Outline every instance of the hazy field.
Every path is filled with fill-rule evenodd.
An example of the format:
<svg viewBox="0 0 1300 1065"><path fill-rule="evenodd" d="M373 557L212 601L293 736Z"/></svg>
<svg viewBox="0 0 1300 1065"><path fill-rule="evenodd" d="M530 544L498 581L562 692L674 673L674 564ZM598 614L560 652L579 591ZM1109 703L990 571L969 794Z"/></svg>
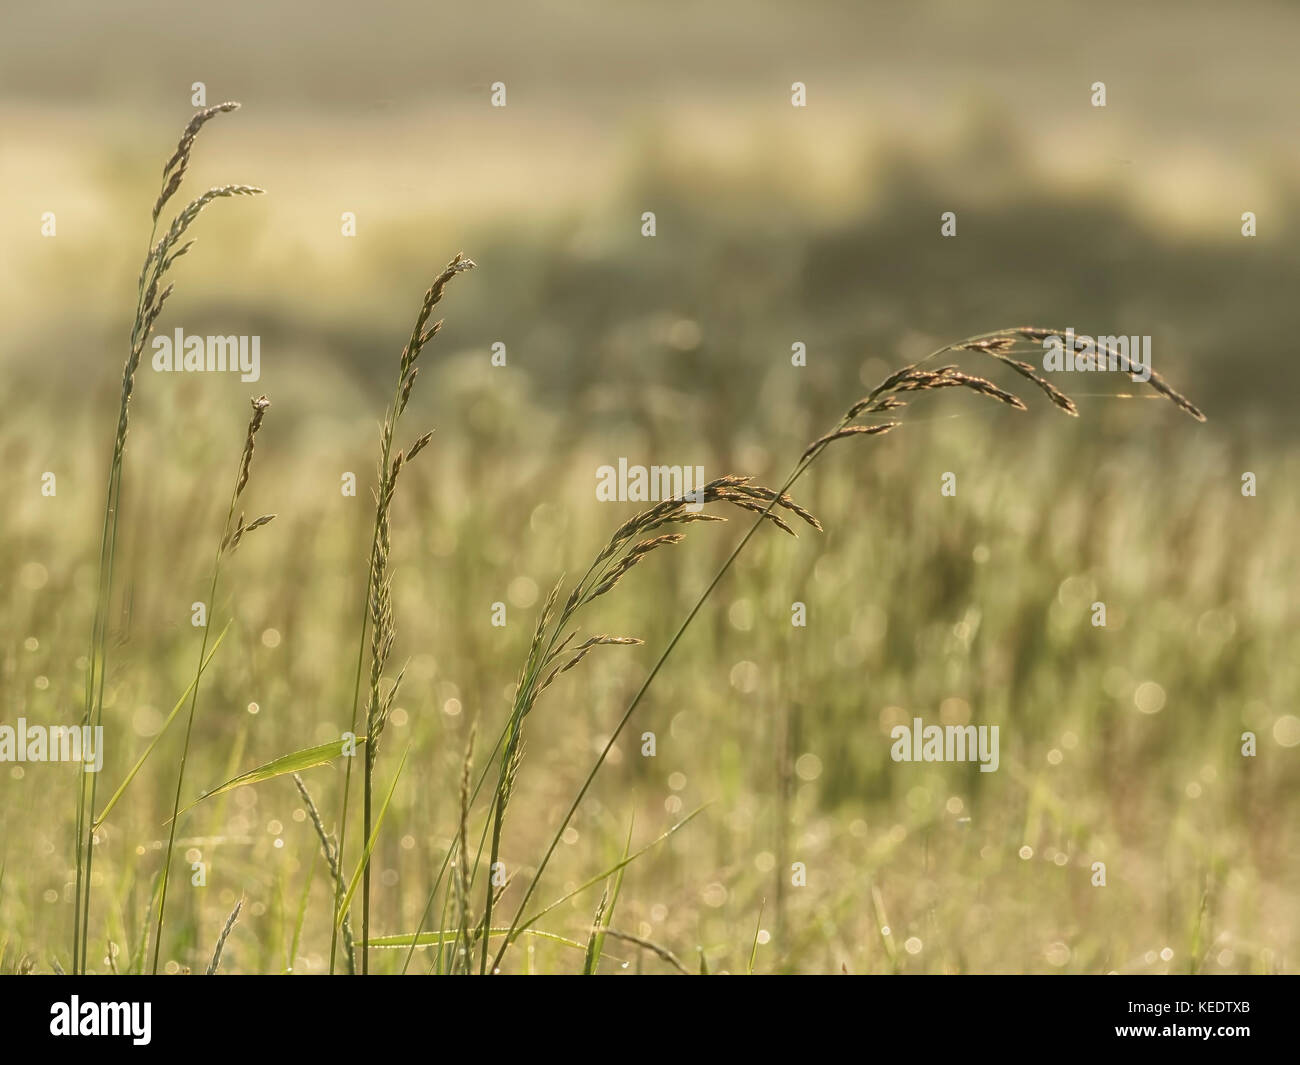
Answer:
<svg viewBox="0 0 1300 1065"><path fill-rule="evenodd" d="M202 681L183 798L348 728L374 510L378 428L420 295L457 250L479 265L449 288L396 442L436 429L392 502L392 594L397 637L388 675L406 671L376 766L379 799L409 752L373 855L372 937L413 931L458 828L461 765L472 724L480 769L506 719L542 601L563 572L575 578L637 504L598 502L595 470L606 463L691 465L779 484L802 450L879 378L950 340L1021 323L1153 336L1155 366L1209 415L1204 425L1113 375L1059 375L1082 417L1064 418L1026 381L974 362L1031 405L1025 414L963 396L918 398L900 431L831 448L793 492L826 529L761 530L707 603L647 694L560 845L533 902L548 904L699 809L694 819L627 867L611 927L669 948L689 969L743 971L774 972L1294 972L1300 940L1300 608L1295 544L1300 472L1294 413L1296 162L1287 78L1257 56L1218 57L1235 102L1192 106L1162 82L1158 27L1134 20L1113 63L1150 47L1157 69L1115 78L1106 110L1087 106L1092 67L1076 52L1056 74L1041 55L982 66L910 23L835 45L833 28L772 22L744 34L730 63L708 66L729 24L692 14L674 70L656 59L677 36L568 14L586 27L565 81L527 50L527 21L505 38L474 20L449 25L454 64L425 85L395 62L408 46L358 46L342 86L326 60L348 53L346 26L324 23L277 78L216 34L191 62L184 22L122 44L138 72L118 83L32 15L15 18L0 86L4 342L5 409L0 443L0 723L76 724L81 719L105 486L136 279L160 169L188 115L191 80L246 106L203 132L185 188L250 181L269 195L209 207L157 330L260 335L262 379L140 372L132 405L108 646L101 808L192 679L199 638L190 604L204 600L253 394L270 396L245 510L278 515L228 559L211 619L230 628ZM320 972L329 969L331 894L319 842L286 776L207 800L181 819L161 952L168 969L203 970L229 911L244 897L222 972ZM523 758L501 845L505 920L628 700L750 520L736 512L649 558L592 608L583 632L641 636L646 646L601 648L548 689L527 719ZM63 764L0 765L0 972L71 967L77 769ZM142 944L180 757L182 720L172 726L101 831L94 858L89 968L127 970ZM890 728L912 721L1000 726L1000 769L892 762ZM582 950L527 936L506 955L506 971L581 971ZM601 893L596 885L550 913L538 927L585 945ZM1266 51L1296 25L1284 7L1260 6L1242 26ZM609 938L601 971L666 969L655 953ZM343 772L333 764L303 774L332 830ZM804 117L789 106L789 85L815 59L826 73ZM397 41L398 4L377 14L373 40ZM1197 7L1186 38L1207 48L1215 26ZM401 970L407 952L375 949L371 971ZM37 40L55 57L47 72L18 57ZM511 85L504 113L485 104L497 77ZM352 825L344 872L357 865L361 830ZM469 819L475 841L487 815L486 790ZM1240 236L1244 210L1260 214L1259 237ZM340 236L340 212L358 213L358 236ZM958 237L938 234L946 210L958 212ZM40 236L42 211L58 214L57 237ZM177 51L149 68L146 47Z"/></svg>

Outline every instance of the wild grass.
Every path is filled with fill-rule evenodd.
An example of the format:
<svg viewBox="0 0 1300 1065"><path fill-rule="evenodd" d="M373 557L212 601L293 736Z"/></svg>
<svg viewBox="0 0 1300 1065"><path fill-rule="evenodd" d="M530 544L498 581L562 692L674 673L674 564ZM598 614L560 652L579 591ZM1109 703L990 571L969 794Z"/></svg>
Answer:
<svg viewBox="0 0 1300 1065"><path fill-rule="evenodd" d="M986 356L1036 385L1064 414L1077 415L1075 402L1016 355L1056 331L1021 327L975 336L939 348L919 362L896 371L848 409L833 427L806 447L780 487L774 490L737 474L713 479L694 494L666 500L629 518L613 534L560 604L564 578L557 582L541 610L507 719L488 759L496 774L474 860L469 854L471 811L490 770L486 767L471 789L471 740L460 772L458 829L430 889L419 925L409 937L406 965L420 942L449 863L455 871L444 892L443 915L456 914L449 957L444 958L445 932L436 933L436 971L497 973L511 945L536 922L523 917L565 832L610 753L675 648L758 529L766 523L794 536L786 514L821 532L819 519L787 493L828 446L843 439L880 436L902 425L901 414L912 394L959 388L1020 411L1027 409L1019 396L954 364L930 368L944 354ZM725 522L725 516L704 509L720 503L755 514L753 522L702 591L637 690L551 836L521 895L508 926L493 926L495 910L510 881L498 879L503 834L523 760L525 724L541 695L598 647L640 645L640 638L597 633L580 640L579 613L613 590L653 552L683 543L689 524ZM357 655L349 735L357 736L363 663L370 648L364 724L361 828L363 849L351 884L343 879L353 758L346 758L335 845L298 773L293 775L322 847L334 900L329 969L334 970L340 931L349 973L356 965L349 910L356 884L361 890L360 973L368 973L371 948L371 857L379 830L374 811L375 769L380 743L400 689L403 672L388 682L385 674L397 634L390 571L390 514L400 471L427 446L433 434L420 435L408 449L394 451L394 436L411 397L423 348L443 324L428 322L452 279L475 264L457 254L429 287L398 363L393 393L381 429L375 511ZM606 935L648 950L685 971L674 954L644 939L609 927L631 844L630 835L611 895L607 885L589 933L583 972L595 972ZM190 705L164 859L154 938L153 969L157 970L175 831L199 685L208 654L205 626L196 675L189 689ZM209 603L213 603L223 555L248 531L271 519L234 520L235 508L247 482L254 441L266 403L258 399L212 574ZM168 169L154 217L180 182L193 138L201 124L196 118ZM319 761L297 751L237 780L267 779ZM1150 387L1199 420L1204 415L1154 373ZM471 911L472 891L486 853L486 874L479 917ZM1120 368L1136 375L1137 367L1122 362ZM188 222L173 227L179 237Z"/></svg>
<svg viewBox="0 0 1300 1065"><path fill-rule="evenodd" d="M664 854L655 880L639 879L629 873L659 844L675 843L691 834L684 830L695 813L674 824L650 842L637 847L618 802L629 801L638 777L630 771L625 778L599 783L637 712L649 709L651 689L679 693L665 667L669 657L692 655L696 664L707 659L713 667L736 655L735 642L708 630L699 616L710 603L717 604L726 578L743 559L762 563L745 570L747 589L742 593L759 602L786 573L771 560L778 556L784 565L812 567L816 560L829 560L854 579L838 584L834 600L842 630L849 634L808 650L801 661L824 702L815 722L809 713L801 747L791 739L793 754L816 746L825 762L827 802L861 802L864 834L871 841L848 858L841 852L857 846L855 834L843 827L851 823L849 813L839 822L833 845L826 845L825 822L841 817L839 809L816 810L805 796L788 799L811 827L799 840L804 849L817 849L834 874L845 882L859 871L870 881L869 905L860 904L867 895L856 884L851 891L821 888L816 921L802 900L775 902L783 966L817 968L831 955L857 949L864 928L875 938L861 950L874 952L876 969L902 970L915 963L901 946L901 935L890 934L910 921L938 923L958 935L966 904L944 909L933 905L933 886L944 871L936 871L933 842L938 838L951 856L949 872L969 887L974 906L987 906L982 894L985 875L995 878L1002 890L1037 871L1027 866L1008 869L998 865L998 858L975 857L976 852L937 835L952 827L940 814L910 815L912 794L886 792L887 802L871 789L899 788L900 785L873 781L857 791L843 784L849 770L865 773L870 767L861 736L876 730L875 712L923 688L928 699L947 676L948 655L918 664L912 657L923 639L931 649L937 631L972 627L964 617L949 617L950 601L936 599L957 581L944 582L936 573L969 556L970 539L992 529L997 518L985 500L952 521L961 552L951 544L909 545L898 531L907 521L905 491L882 492L877 498L858 494L870 469L859 478L824 471L819 475L817 518L790 494L826 450L840 441L880 437L910 422L917 393L959 393L1009 412L1025 411L1027 404L1010 387L971 371L966 364L986 359L990 374L1002 368L1042 392L1057 411L1076 416L1080 407L1028 361L1041 339L1058 331L1027 327L989 332L944 346L920 361L888 375L802 450L787 476L768 487L739 475L713 479L700 498L668 500L630 517L607 539L590 527L568 528L566 535L604 544L574 585L561 579L545 599L526 646L519 648L524 661L500 711L505 716L493 747L475 757L474 730L496 725L493 707L466 681L440 660L435 679L413 689L408 682L401 696L419 711L446 698L448 676L461 681L456 701L463 699L474 721L456 736L456 719L446 713L424 734L429 745L410 747L412 763L421 765L420 788L401 793L393 808L406 816L403 829L411 838L414 854L398 851L396 842L388 849L400 857L403 881L378 914L371 887L372 860L379 869L398 865L391 852L380 864L388 840L381 839L382 811L390 807L373 795L380 738L393 726L404 670L390 679L390 662L395 652L400 618L404 641L412 633L418 651L451 658L463 654L475 676L494 677L499 670L502 650L481 637L464 637L460 644L445 616L464 621L450 600L444 602L425 593L423 614L403 615L402 598L394 593L390 525L398 475L430 441L427 433L405 451L394 451L398 424L412 394L419 352L441 324L427 325L449 279L469 264L459 256L429 289L407 347L399 360L396 382L382 427L373 528L368 527L370 545L350 725L364 753L360 856L344 862L344 845L349 821L348 798L353 758L342 762L341 796L328 790L335 783L322 768L322 807L340 801L336 825L329 829L299 772L337 763L337 742L326 743L264 762L258 769L203 792L205 799L260 792L263 808L292 794L279 776L291 775L328 871L328 900L312 906L312 881L301 886L300 930L304 920L307 939L324 940L324 913L331 918L330 970L336 963L336 937L342 940L342 971L370 971L372 951L400 950L403 970L426 948L435 972L489 973L512 967L530 971L535 964L534 948L567 969L596 973L603 966L628 964L628 955L685 972L717 968L716 959L730 957L736 970L763 968L760 930L770 885L754 889L755 879L735 870L745 868L749 853L736 860L729 852L740 835L750 851L760 846L781 853L776 865L778 884L785 853L755 829L738 829L722 819L715 827L696 819L689 828L705 837L691 854L703 867L714 861L718 879L743 884L735 914L692 923L690 916L660 923L652 932L648 915L651 900L667 900L677 906L681 882L697 878L672 852ZM1085 789L1061 799L1040 772L1008 759L1008 788L1023 787L1029 798L1023 803L1000 796L1000 807L987 800L980 811L987 832L1014 836L1016 845L1053 832L1089 844L1123 821L1085 817L1071 806L1082 795L1087 804L1105 789L1096 788L1095 793ZM134 882L134 868L146 863L128 857L115 885L125 919L116 914L117 905L104 907L104 930L118 940L143 909L146 934L151 925L154 931L152 966L157 969L167 897L166 879L178 839L177 823L185 811L180 802L187 758L193 754L189 735L212 725L195 714L200 680L216 648L208 641L208 627L199 651L199 665L163 729L188 702L187 736L172 796L173 818L157 885ZM484 523L510 524L524 500L519 486L486 486L479 480L467 506L455 514L444 513L441 487L434 493L417 477L402 498L420 506L412 511L411 525L429 536L455 530L460 552L473 553L477 537L489 538L474 515L482 513ZM1031 614L1033 603L1025 594L1001 588L1001 598L984 596L988 614L1004 627L1009 645L1020 660L1017 684L1063 685L1076 682L1062 655L1052 655L1038 641L1046 623ZM263 960L264 930L273 926L273 918L243 904L243 891L247 887L267 906L281 887L250 858L244 864L231 863L229 876L240 887L240 898L218 935L208 971L216 972L226 951L228 968L246 957ZM710 696L699 701L712 714L711 737L744 736L746 757L763 750L793 711L780 705L791 688L778 677L749 703ZM628 701L621 687L622 674L601 664L595 670L601 682L612 684L618 707L626 707L610 731L599 717L605 694L594 682L589 687L572 685L577 678L592 679L592 668L607 647L633 648L642 644L642 637L614 635L628 630L621 621L633 615L667 644ZM696 522L720 523L724 506L753 516L741 539L705 575L703 591L685 599L673 594L693 581L706 539L684 536ZM902 590L897 605L890 607L888 638L881 638L880 657L867 659L869 698L849 678L843 661L858 663L857 606L871 605L865 598ZM1221 838L1205 843L1206 887L1198 883L1195 903L1198 918L1189 937L1194 958L1188 965L1207 966L1216 941L1213 929L1222 897L1238 890L1230 885L1215 884L1213 863L1220 861ZM325 722L310 721L315 692L299 692L296 687L309 675L286 666L273 681L286 712L256 740L275 744L313 725L334 723L327 713ZM750 540L763 524L791 534L800 523L819 531L825 526L837 538L833 549L776 554ZM78 813L78 859L85 859L84 877L79 863L76 912L78 944L74 947L74 969L84 969L89 907L89 850L83 844L94 802ZM1038 582L1061 579L1050 552L1017 527L999 528L990 537L1004 535L1007 545L1025 546L1024 579ZM1067 541L1076 550L1123 538L1125 524L1112 514ZM1228 559L1204 550L1199 556L1212 584L1232 585L1234 577L1249 578L1259 591L1259 574L1232 570ZM246 531L259 523L235 521L233 501L211 579L208 609L214 608L218 565ZM323 579L326 567L349 545L335 527L327 548L305 551L303 566ZM1203 421L1203 413L1163 378L1154 374L1148 386L1154 396ZM722 781L721 757L693 750L677 757L690 776L713 774ZM1123 734L1123 726L1107 721L1107 752L1134 759L1142 738ZM1262 803L1282 795L1283 777L1241 783L1240 791L1250 802ZM560 862L566 832L577 823L592 846L582 861ZM189 767L206 775L205 784L227 778L225 749L218 756L206 750L201 765ZM745 652L765 661L789 656L787 646L769 635L752 637L759 649ZM560 567L549 560L562 552L538 553L519 563L519 572L554 574ZM1087 964L1123 967L1136 964L1133 955L1111 956L1095 944L1088 945ZM31 968L32 960L7 940L0 944L0 968ZM1204 526L1207 511L1195 508L1176 489L1161 485L1161 500L1183 500L1190 525ZM596 761L585 776L571 780L575 750L581 758L594 734ZM360 941L352 939L352 914L346 904L356 885L363 897ZM425 590L446 577L441 567L421 566L412 587ZM869 483L897 489L906 477L898 475L898 451L878 452L895 479ZM545 878L563 870L563 887L544 906L536 903ZM296 500L304 509L302 524L294 526L304 537L315 521L326 526L305 495ZM88 828L93 835L111 812L125 814L121 788ZM239 829L220 831L203 846L242 848ZM939 964L956 969L972 965L968 949L954 946ZM250 426L234 499L244 490L255 429ZM1083 699L1065 708L1072 728L1094 712ZM1182 594L1177 584L1162 585L1167 600L1186 610L1196 599ZM93 669L97 721L103 696L104 658ZM557 477L574 453L548 456L547 475ZM329 700L346 708L345 682L323 689ZM1220 731L1235 722L1234 711L1215 708L1213 721ZM97 605L95 638L102 640L110 607ZM1265 968L1270 963L1256 946L1239 946L1244 956ZM762 807L762 816L786 822L791 815L787 807ZM616 623L594 617L595 612L617 599ZM158 210L165 206L169 185L180 185L174 168L165 173L164 196L160 196ZM754 713L732 718L722 713L736 704L753 706ZM511 851L527 845L540 855L531 865ZM528 538L521 527L507 533L522 552ZM413 933L388 933L388 928L406 929L408 918L421 914ZM1204 627L1227 626L1212 610L1196 609L1210 618ZM1198 667L1195 654L1182 661L1182 671L1190 677ZM1070 850L1070 862L1078 862L1077 842L1060 843L1061 853ZM562 502L549 500L533 514L563 510ZM1057 455L1067 445L1044 440L1043 452ZM1087 927L1103 928L1108 915L1094 912ZM1163 903L1170 912L1181 914L1171 888ZM676 621L682 605L691 604L683 620L664 631L665 619ZM245 756L242 725L232 763ZM657 584L648 588L645 566L656 566ZM1066 508L1079 504L1078 496L1053 502L1053 507ZM134 780L158 737L126 778ZM512 875L502 882L495 869L508 863ZM537 417L541 404L524 406L525 417ZM126 967L141 972L147 964L143 956ZM280 615L270 608L262 612L265 625ZM293 600L320 604L298 589ZM906 827L905 842L897 841L891 829ZM288 950L291 963L297 954L298 932ZM197 970L205 964L193 955L184 960ZM242 915L241 935L230 941L231 932ZM1261 864L1260 883L1269 883L1270 870ZM362 677L367 679L363 720L361 703ZM215 917L220 922L232 901L227 899ZM756 764L746 768L756 777L767 769ZM535 713L543 696L550 695L552 703ZM735 934L720 944L719 927ZM285 591L287 586L273 583L269 596ZM1085 660L1100 677L1103 663ZM595 841L606 842L608 856L600 855ZM10 891L0 865L0 890ZM124 386L123 419L131 388ZM504 450L489 456L491 462L503 461ZM238 821L213 815L214 824ZM473 584L474 594L482 598L483 584ZM115 951L110 947L109 964L116 969ZM343 627L331 623L324 628L331 634ZM988 436L978 430L965 443ZM1005 484L1005 471L989 471ZM214 642L219 645L227 630L219 629ZM1254 647L1274 644L1259 636ZM366 546L363 542L355 552L359 562ZM1094 764L1106 769L1107 762L1099 755ZM457 440L461 455L471 445ZM1249 613L1237 607L1244 626ZM1203 766L1193 764L1190 774L1201 773ZM273 963L279 968L284 958L277 953ZM247 654L266 653L246 645ZM247 819L261 825L268 816ZM781 759L786 753L784 740L779 744ZM265 859L267 851L249 850ZM982 675L973 663L970 675ZM964 793L969 804L975 789ZM439 466L440 473L458 466ZM729 428L716 428L725 437Z"/></svg>
<svg viewBox="0 0 1300 1065"><path fill-rule="evenodd" d="M1018 345L1039 340L1048 333L1028 326L971 337L939 348L924 359L892 374L848 409L838 423L806 448L778 491L752 483L752 478L730 475L710 481L698 494L669 499L628 519L618 528L558 608L563 581L558 582L543 605L516 689L510 715L493 751L499 752L496 779L477 859L471 863L466 852L468 808L483 781L468 795L468 758L462 781L460 830L429 895L419 927L411 938L411 949L420 940L443 873L455 852L458 923L450 971L465 971L466 957L478 946L478 973L497 972L523 924L523 915L564 833L630 719L681 638L758 528L767 521L793 536L794 529L776 512L779 507L821 532L821 522L786 493L831 443L852 437L881 435L902 425L898 417L912 393L961 388L1022 412L1027 407L1019 397L984 378L949 365L933 370L925 365L948 353L980 353L1008 366L1043 390L1059 410L1077 416L1076 404L1027 364L1013 357ZM639 638L596 634L579 643L574 620L581 609L616 588L625 575L658 548L681 543L684 533L660 531L701 521L724 521L723 516L703 511L703 506L721 502L758 514L753 523L702 592L631 701L553 834L549 845L532 874L488 968L494 909L507 884L497 881L501 842L510 801L522 763L524 723L540 697L559 676L576 667L591 651L600 646L639 644ZM488 832L487 881L483 891L482 915L471 937L465 909L469 885L464 871L471 864L478 870ZM1191 402L1152 375L1152 388L1201 421L1205 418ZM596 945L595 928L589 943L589 966ZM604 910L603 901L595 924L598 929ZM864 424L862 419L893 417ZM637 937L623 937L645 946Z"/></svg>
<svg viewBox="0 0 1300 1065"><path fill-rule="evenodd" d="M370 884L370 850L372 843L373 774L380 740L400 686L401 674L384 690L384 671L396 635L389 584L389 557L391 549L389 513L399 473L432 440L432 431L422 435L404 452L392 453L394 434L409 401L420 367L416 365L423 348L442 329L442 319L430 325L429 320L451 280L476 264L458 253L437 277L427 291L399 362L394 392L382 426L374 525L358 650L349 733L355 736L367 632L370 636L370 664L364 754L362 836L366 848L361 860L362 906L362 942L369 942ZM339 854L345 855L352 762L348 758L339 816ZM334 966L343 897L335 897L336 912L331 947L331 972ZM368 973L368 951L362 950L361 973Z"/></svg>
<svg viewBox="0 0 1300 1065"><path fill-rule="evenodd" d="M524 721L538 699L558 676L576 667L595 647L639 644L639 638L597 634L576 645L578 629L569 627L581 610L614 589L631 570L659 548L679 544L686 538L683 532L657 532L666 528L683 528L693 523L725 521L720 515L704 512L702 507L722 502L761 513L756 526L765 519L792 535L794 530L770 509L777 503L818 529L816 519L795 502L764 487L751 484L748 477L729 476L713 480L693 494L664 501L631 518L620 526L571 590L562 609L556 613L562 582L554 587L540 615L502 739L498 742L501 754L491 806L491 841L488 870L498 869L501 838L507 810L521 763ZM489 930L498 886L490 876L484 895L479 973L487 972ZM531 884L509 929L513 932L532 893ZM509 933L493 964L494 971L511 938Z"/></svg>
<svg viewBox="0 0 1300 1065"><path fill-rule="evenodd" d="M108 667L109 608L113 598L115 561L121 504L122 481L131 400L143 350L175 284L167 280L176 261L188 252L195 241L180 242L201 212L216 199L259 194L264 190L252 186L232 184L211 188L181 209L156 243L160 216L184 182L196 139L206 123L217 116L238 109L239 103L227 102L197 112L185 128L172 155L163 168L160 191L151 212L152 222L147 251L137 283L137 297L122 381L119 410L110 463L101 535L96 597L86 675L83 726L102 726L105 680ZM72 963L72 972L85 972L91 901L91 880L96 832L88 820L95 807L96 774L88 784L85 773L80 780L76 816L76 868Z"/></svg>
<svg viewBox="0 0 1300 1065"><path fill-rule="evenodd" d="M759 513L756 519L699 596L628 705L560 823L524 891L508 930L491 966L497 972L525 910L564 833L606 759L678 642L763 522L772 521L785 531L794 533L773 511L779 506L799 516L819 532L822 524L786 494L831 443L849 438L879 436L903 425L901 418L862 424L860 420L898 415L909 403L900 396L951 388L964 389L1020 411L1027 409L1022 399L985 378L965 373L952 364L930 371L925 365L949 353L977 352L988 355L1040 386L1058 409L1077 417L1077 406L1028 364L1012 357L1018 343L1038 341L1064 332L1022 326L970 337L936 349L920 361L894 372L849 408L834 427L806 447L779 490L749 486L748 478L728 477L710 483L705 494ZM593 569L616 557L622 545L638 535L673 521L685 501L676 500L652 509L626 523L597 557ZM642 542L633 547L611 571L599 570L594 597L610 589L649 549L682 537L669 535ZM1197 407L1152 372L1150 386L1200 422L1206 419ZM508 733L507 756L516 750L518 727L531 702L526 693L522 712L518 696ZM554 600L554 592L542 614L529 661L531 666ZM504 810L500 785L493 831L493 864ZM518 763L503 757L504 794L508 795ZM575 666L596 639L583 645L578 655L546 677L542 690L558 672ZM583 605L583 579L570 597L568 605ZM1117 352L1122 370L1135 375L1139 370ZM568 612L557 622L556 635L568 620ZM489 888L485 927L491 912L491 892ZM486 936L484 958L480 971L487 972Z"/></svg>
<svg viewBox="0 0 1300 1065"><path fill-rule="evenodd" d="M223 563L237 548L245 535L270 523L276 515L265 514L246 523L243 511L235 514L250 478L256 438L271 402L264 396L251 400L252 412L246 433L235 482L213 561L211 578L205 608L207 612L202 629L195 676L190 688L190 703L177 773L172 812L168 822L168 839L164 854L153 951L152 972L157 974L177 824L181 814L181 797L189 754L201 679L207 657L207 646ZM237 915L237 909L227 926L222 942ZM213 964L219 959L220 943Z"/></svg>

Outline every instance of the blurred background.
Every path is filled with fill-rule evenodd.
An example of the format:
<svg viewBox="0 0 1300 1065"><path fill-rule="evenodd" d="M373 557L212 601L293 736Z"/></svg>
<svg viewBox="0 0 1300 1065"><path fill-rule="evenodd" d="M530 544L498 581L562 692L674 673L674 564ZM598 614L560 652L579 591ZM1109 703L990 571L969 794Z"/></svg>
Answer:
<svg viewBox="0 0 1300 1065"><path fill-rule="evenodd" d="M612 924L719 970L760 972L1270 972L1294 970L1298 944L1297 479L1294 235L1300 216L1294 51L1300 13L1286 3L1037 5L516 2L173 6L85 1L0 13L0 364L8 400L0 427L0 723L79 721L104 489L135 287L161 168L191 112L192 83L245 106L202 131L185 192L233 181L264 186L266 197L216 202L200 220L158 330L261 336L262 379L141 372L132 409L105 713L107 795L148 745L194 672L190 603L203 599L253 392L270 395L247 507L279 515L234 555L211 616L235 621L203 682L186 797L288 751L338 737L350 712L380 419L423 290L457 250L479 264L450 287L397 443L435 427L434 443L404 475L392 515L397 664L408 668L378 773L385 786L407 744L411 752L375 853L376 932L412 931L457 825L459 766L474 721L483 760L506 715L541 602L562 572L579 573L636 505L596 502L595 468L606 463L697 465L779 484L805 445L891 370L963 336L1022 323L1152 337L1154 367L1208 413L1203 425L1112 375L1060 375L1082 416L1067 420L1016 377L1028 414L973 401L917 402L899 433L830 450L796 490L827 531L757 537L702 612L643 703L564 839L536 897L551 901L656 836L705 803L703 812L629 868ZM319 972L329 964L329 899L317 841L291 781L230 792L187 815L182 850L208 865L208 886L191 889L178 860L168 912L170 969L201 968L234 901L247 898L222 968L239 972ZM643 636L647 645L593 656L549 690L534 713L506 836L507 912L632 693L748 522L733 519L648 560L586 619L592 631ZM0 766L0 969L66 967L71 937L75 768ZM182 739L173 726L99 837L91 968L139 945ZM889 728L912 719L1001 726L1001 769L889 761ZM507 957L510 968L573 972L583 955L540 940ZM584 941L599 887L551 912L545 928ZM656 956L608 942L606 971L661 970ZM332 766L305 775L324 812L336 808L341 772ZM400 969L402 951L375 951L374 969Z"/></svg>

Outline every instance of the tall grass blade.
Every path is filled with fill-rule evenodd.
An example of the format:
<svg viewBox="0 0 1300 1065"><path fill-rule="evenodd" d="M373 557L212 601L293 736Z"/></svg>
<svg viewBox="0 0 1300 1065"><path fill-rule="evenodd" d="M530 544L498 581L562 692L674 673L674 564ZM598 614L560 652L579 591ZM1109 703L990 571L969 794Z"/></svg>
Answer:
<svg viewBox="0 0 1300 1065"><path fill-rule="evenodd" d="M245 785L257 784L278 777L303 771L325 765L342 756L342 751L345 741L336 740L281 756L261 766L233 778L202 794L179 812L184 813L206 800ZM354 744L358 752L362 749L366 741L365 737L357 737Z"/></svg>
<svg viewBox="0 0 1300 1065"><path fill-rule="evenodd" d="M93 823L93 828L100 828L130 784L134 779L177 715L219 648L233 622L233 618L227 620L197 673L168 714L158 732L153 738Z"/></svg>

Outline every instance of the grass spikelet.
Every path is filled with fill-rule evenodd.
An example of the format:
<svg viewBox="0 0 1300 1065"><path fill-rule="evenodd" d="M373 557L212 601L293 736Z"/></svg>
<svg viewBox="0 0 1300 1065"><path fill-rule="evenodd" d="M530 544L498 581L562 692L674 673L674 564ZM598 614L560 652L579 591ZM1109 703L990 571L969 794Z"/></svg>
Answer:
<svg viewBox="0 0 1300 1065"><path fill-rule="evenodd" d="M229 915L216 944L210 961L204 975L216 975L226 942L235 926L245 900L241 897Z"/></svg>
<svg viewBox="0 0 1300 1065"><path fill-rule="evenodd" d="M1078 408L1070 398L1037 373L1031 364L995 351L987 352L1001 364L1008 366L1040 388L1057 408L1074 417L1078 417Z"/></svg>
<svg viewBox="0 0 1300 1065"><path fill-rule="evenodd" d="M1175 389L1159 374L1149 367L1150 373L1147 383L1156 393L1171 401L1180 409L1198 421L1203 422L1207 420L1205 414L1184 395ZM1055 337L1064 337L1066 330L1023 326L972 340L992 339L999 336L1010 335L1028 340L1040 342ZM1114 359L1121 371L1128 373L1135 379L1141 379L1138 369L1126 355L1109 346L1102 346L1100 354L1105 354L1108 360Z"/></svg>
<svg viewBox="0 0 1300 1065"><path fill-rule="evenodd" d="M761 485L748 484L741 490L755 499L767 502L776 501L778 505L797 516L816 531L824 531L820 521L810 512L788 496Z"/></svg>
<svg viewBox="0 0 1300 1065"><path fill-rule="evenodd" d="M298 773L293 773L293 779L299 793L304 802L310 820L321 844L323 854L333 883L342 891L345 887L334 838L326 831L318 810L304 782ZM349 974L355 974L355 948L350 919L345 917L342 926L345 950L345 962Z"/></svg>
<svg viewBox="0 0 1300 1065"><path fill-rule="evenodd" d="M239 109L241 105L237 102L229 101L206 108L196 113L185 128L173 154L164 166L162 177L163 185L153 211L155 221L171 196L179 189L189 164L193 145L199 132L208 121L220 114L232 112Z"/></svg>
<svg viewBox="0 0 1300 1065"><path fill-rule="evenodd" d="M594 647L604 645L621 645L625 646L640 645L645 642L639 638L627 637L596 636L589 639L577 648L575 653L565 664L554 667L537 689L537 696L541 695L557 677L578 665ZM572 637L572 635L564 641L566 645Z"/></svg>
<svg viewBox="0 0 1300 1065"><path fill-rule="evenodd" d="M758 513L761 520L769 521L784 532L793 537L797 538L795 531L785 520L771 510L771 506L744 495L737 495L733 497L728 497L728 501L739 508Z"/></svg>
<svg viewBox="0 0 1300 1065"><path fill-rule="evenodd" d="M1206 415L1185 396L1174 389L1156 372L1152 370L1148 383L1155 391L1172 401L1175 405L1198 421L1203 423L1207 420Z"/></svg>
<svg viewBox="0 0 1300 1065"><path fill-rule="evenodd" d="M901 422L889 422L866 426L851 426L835 430L818 439L808 446L801 456L801 461L812 457L831 442L853 435L876 435L890 431L899 426Z"/></svg>

